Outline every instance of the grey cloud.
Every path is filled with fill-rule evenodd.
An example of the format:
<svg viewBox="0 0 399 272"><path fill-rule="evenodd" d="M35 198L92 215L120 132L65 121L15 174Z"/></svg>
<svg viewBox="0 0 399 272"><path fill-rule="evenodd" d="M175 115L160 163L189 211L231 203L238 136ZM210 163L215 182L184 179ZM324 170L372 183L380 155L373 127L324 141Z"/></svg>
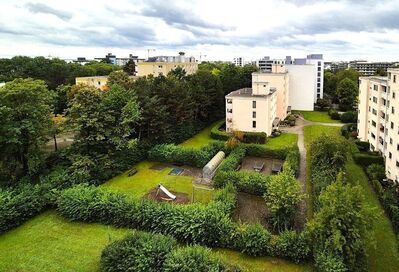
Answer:
<svg viewBox="0 0 399 272"><path fill-rule="evenodd" d="M68 20L72 18L72 14L68 12L55 9L47 5L40 3L28 3L25 5L30 12L35 13L40 13L51 14L63 20Z"/></svg>

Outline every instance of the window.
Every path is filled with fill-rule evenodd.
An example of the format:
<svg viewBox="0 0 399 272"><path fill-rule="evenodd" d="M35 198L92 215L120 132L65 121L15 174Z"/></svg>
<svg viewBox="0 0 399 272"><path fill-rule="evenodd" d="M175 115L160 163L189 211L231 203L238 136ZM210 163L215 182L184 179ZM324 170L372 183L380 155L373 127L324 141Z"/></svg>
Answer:
<svg viewBox="0 0 399 272"><path fill-rule="evenodd" d="M252 116L254 118L256 118L256 113L257 112L253 111Z"/></svg>
<svg viewBox="0 0 399 272"><path fill-rule="evenodd" d="M158 68L162 68L162 65L159 65Z"/></svg>
<svg viewBox="0 0 399 272"><path fill-rule="evenodd" d="M392 138L390 138L390 139L390 143L392 146L393 142Z"/></svg>
<svg viewBox="0 0 399 272"><path fill-rule="evenodd" d="M253 121L252 123L252 127L255 128L256 128L256 121Z"/></svg>
<svg viewBox="0 0 399 272"><path fill-rule="evenodd" d="M318 66L321 66L321 61L318 61Z"/></svg>
<svg viewBox="0 0 399 272"><path fill-rule="evenodd" d="M391 129L395 128L394 127L394 123L392 121L391 123Z"/></svg>
<svg viewBox="0 0 399 272"><path fill-rule="evenodd" d="M232 99L227 99L227 103L230 104L232 104Z"/></svg>
<svg viewBox="0 0 399 272"><path fill-rule="evenodd" d="M374 121L372 121L372 126L376 127L376 122Z"/></svg>
<svg viewBox="0 0 399 272"><path fill-rule="evenodd" d="M397 146L397 150L399 150L399 143Z"/></svg>
<svg viewBox="0 0 399 272"><path fill-rule="evenodd" d="M317 78L317 82L321 82L321 79L319 78Z"/></svg>
<svg viewBox="0 0 399 272"><path fill-rule="evenodd" d="M373 102L376 103L377 103L377 97L373 97Z"/></svg>
<svg viewBox="0 0 399 272"><path fill-rule="evenodd" d="M317 88L317 92L320 92L320 88Z"/></svg>
<svg viewBox="0 0 399 272"><path fill-rule="evenodd" d="M252 101L252 108L256 108L256 101Z"/></svg>
<svg viewBox="0 0 399 272"><path fill-rule="evenodd" d="M318 67L318 71L321 71L321 67Z"/></svg>
<svg viewBox="0 0 399 272"><path fill-rule="evenodd" d="M371 136L374 140L375 138L375 137L374 133L371 133Z"/></svg>
<svg viewBox="0 0 399 272"><path fill-rule="evenodd" d="M373 88L375 91L378 91L378 85L374 85Z"/></svg>
<svg viewBox="0 0 399 272"><path fill-rule="evenodd" d="M320 83L317 83L317 87L320 87Z"/></svg>
<svg viewBox="0 0 399 272"><path fill-rule="evenodd" d="M372 114L377 115L377 111L374 109L372 109Z"/></svg>
<svg viewBox="0 0 399 272"><path fill-rule="evenodd" d="M228 113L232 113L232 109L227 109L227 111Z"/></svg>
<svg viewBox="0 0 399 272"><path fill-rule="evenodd" d="M98 85L101 85L101 83L102 82L98 81Z"/></svg>
<svg viewBox="0 0 399 272"><path fill-rule="evenodd" d="M392 92L392 98L395 99L395 92Z"/></svg>
<svg viewBox="0 0 399 272"><path fill-rule="evenodd" d="M320 99L320 93L317 94L317 99Z"/></svg>
<svg viewBox="0 0 399 272"><path fill-rule="evenodd" d="M392 154L393 153L389 152L389 159L392 159Z"/></svg>
<svg viewBox="0 0 399 272"><path fill-rule="evenodd" d="M395 112L395 111L394 107L392 107L391 112L393 115Z"/></svg>
<svg viewBox="0 0 399 272"><path fill-rule="evenodd" d="M320 71L319 73L318 71L317 76L320 77L321 75Z"/></svg>
<svg viewBox="0 0 399 272"><path fill-rule="evenodd" d="M396 75L393 75L393 83L396 83Z"/></svg>

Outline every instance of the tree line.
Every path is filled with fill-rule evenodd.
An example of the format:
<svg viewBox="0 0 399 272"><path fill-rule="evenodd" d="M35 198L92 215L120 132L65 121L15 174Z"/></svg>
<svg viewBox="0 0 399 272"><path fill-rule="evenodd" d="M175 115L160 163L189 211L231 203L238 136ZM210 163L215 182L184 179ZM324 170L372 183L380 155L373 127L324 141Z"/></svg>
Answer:
<svg viewBox="0 0 399 272"><path fill-rule="evenodd" d="M90 86L62 84L66 81L58 81L54 89L50 89L45 78L49 77L44 71L31 78L27 74L9 73L22 76L6 83L0 90L0 184L16 185L22 178L32 182L40 175L59 165L67 168L71 178L76 183L84 182L96 183L104 181L128 167L133 163L144 158L148 149L155 144L164 143L179 143L193 135L210 123L224 117L224 95L239 88L251 86L251 73L257 69L252 66L239 67L229 64L215 64L207 63L200 66L196 74L186 75L184 70L178 68L167 75L143 77L133 81L123 70L114 71L109 74L109 90L104 92ZM49 155L43 152L43 145L65 128L74 135L74 143L70 147ZM60 122L59 114L63 114L65 122ZM0 78L5 78L10 75L1 73Z"/></svg>

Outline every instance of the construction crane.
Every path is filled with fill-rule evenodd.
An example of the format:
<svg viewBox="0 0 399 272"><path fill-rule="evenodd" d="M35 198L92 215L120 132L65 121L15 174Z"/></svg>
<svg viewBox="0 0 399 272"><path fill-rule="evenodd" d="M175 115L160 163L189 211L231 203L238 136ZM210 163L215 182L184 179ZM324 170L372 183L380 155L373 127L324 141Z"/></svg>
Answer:
<svg viewBox="0 0 399 272"><path fill-rule="evenodd" d="M156 51L156 49L146 49L147 51L147 59L149 59L150 50L151 51Z"/></svg>

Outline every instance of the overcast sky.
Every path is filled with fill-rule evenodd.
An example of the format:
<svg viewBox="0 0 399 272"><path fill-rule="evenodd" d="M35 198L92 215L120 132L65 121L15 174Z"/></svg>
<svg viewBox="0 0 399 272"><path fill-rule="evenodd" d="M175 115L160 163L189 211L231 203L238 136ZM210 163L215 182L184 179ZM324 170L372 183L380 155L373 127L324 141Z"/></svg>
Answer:
<svg viewBox="0 0 399 272"><path fill-rule="evenodd" d="M178 50L199 58L199 54L206 55L205 60L230 60L234 57L241 56L248 60L254 60L263 56L282 58L287 55L302 57L310 53L323 53L326 60L348 60L355 59L399 61L399 0L347 0L341 1L315 0L187 0L183 1L151 0L114 0L110 1L98 0L79 0L57 1L43 0L21 1L0 0L0 57L10 57L15 55L44 56L57 56L61 58L75 58L80 56L89 58L100 57L110 52L122 57L132 53L141 57L147 57L147 48L156 49L150 55L177 54Z"/></svg>

